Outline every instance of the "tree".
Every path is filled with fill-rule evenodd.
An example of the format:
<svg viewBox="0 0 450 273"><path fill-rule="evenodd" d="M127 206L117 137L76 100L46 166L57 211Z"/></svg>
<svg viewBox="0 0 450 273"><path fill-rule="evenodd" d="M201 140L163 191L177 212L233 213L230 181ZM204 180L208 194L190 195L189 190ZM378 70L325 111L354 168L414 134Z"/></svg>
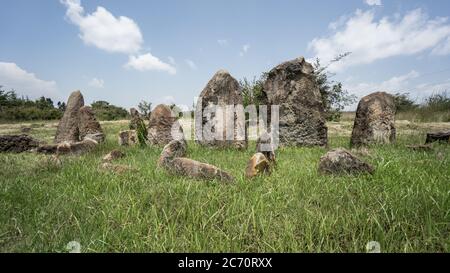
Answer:
<svg viewBox="0 0 450 273"><path fill-rule="evenodd" d="M410 96L409 93L396 93L394 96L394 102L396 106L397 111L399 112L413 110L417 108L419 106L408 96Z"/></svg>
<svg viewBox="0 0 450 273"><path fill-rule="evenodd" d="M267 73L263 73L258 80L255 76L251 81L244 77L243 79L239 81L240 85L242 89L242 92L244 107L246 107L249 105L255 105L258 110L258 106L264 101L263 89L263 85L265 81L267 78Z"/></svg>
<svg viewBox="0 0 450 273"><path fill-rule="evenodd" d="M104 101L96 101L91 104L91 105L94 112L97 118L101 120L116 120L125 119L129 116L128 111L123 108L112 105L108 102Z"/></svg>
<svg viewBox="0 0 450 273"><path fill-rule="evenodd" d="M144 100L142 100L138 105L138 106L139 111L144 115L142 116L148 117L152 110L152 103Z"/></svg>
<svg viewBox="0 0 450 273"><path fill-rule="evenodd" d="M327 120L334 121L339 120L341 116L342 111L346 106L350 105L356 101L356 96L350 94L345 90L344 90L341 82L337 82L329 79L336 75L327 70L331 64L340 61L352 53L348 52L343 54L338 55L335 59L331 60L329 64L323 67L318 57L313 65L315 78L320 91L325 114Z"/></svg>
<svg viewBox="0 0 450 273"><path fill-rule="evenodd" d="M58 109L62 112L65 112L66 108L66 104L67 103L63 102L58 101L57 105Z"/></svg>

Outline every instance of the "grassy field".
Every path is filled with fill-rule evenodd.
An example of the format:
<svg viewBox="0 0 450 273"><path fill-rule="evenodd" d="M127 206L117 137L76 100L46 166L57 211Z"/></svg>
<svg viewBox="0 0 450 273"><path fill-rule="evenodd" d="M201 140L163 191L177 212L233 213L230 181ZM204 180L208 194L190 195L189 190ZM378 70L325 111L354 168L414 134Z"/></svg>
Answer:
<svg viewBox="0 0 450 273"><path fill-rule="evenodd" d="M404 145L423 143L426 130L450 129L450 123L413 123L405 121L398 122L398 140L396 144L372 147L359 155L376 167L375 175L346 176L340 177L322 176L317 173L318 159L326 152L326 148L287 148L278 150L278 165L272 175L248 180L243 175L247 160L253 155L255 144L251 144L247 151L215 150L199 147L190 141L188 152L190 158L214 164L228 171L237 178L233 185L174 177L155 166L162 148L119 147L116 139L118 131L127 127L125 122L106 122L102 124L107 134L107 141L92 153L79 157L64 157L62 168L49 164L45 156L31 153L15 154L0 154L0 252L65 252L67 243L74 240L81 242L82 252L365 252L366 243L374 240L380 242L382 252L450 252L450 145L434 145L434 152L412 152ZM98 170L102 156L117 147L128 155L117 162L133 166L137 170L119 175ZM352 122L329 123L329 148L348 147ZM51 142L55 130L56 123L24 124L33 127L31 135ZM0 134L20 133L21 124L2 124Z"/></svg>

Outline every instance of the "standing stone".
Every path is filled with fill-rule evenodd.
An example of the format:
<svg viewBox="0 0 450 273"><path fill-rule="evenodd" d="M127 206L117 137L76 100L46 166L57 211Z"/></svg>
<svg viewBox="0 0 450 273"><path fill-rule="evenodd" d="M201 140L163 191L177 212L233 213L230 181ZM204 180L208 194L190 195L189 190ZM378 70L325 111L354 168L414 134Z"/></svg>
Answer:
<svg viewBox="0 0 450 273"><path fill-rule="evenodd" d="M261 103L268 105L268 119L271 120L270 106L275 105L279 105L279 143L283 146L327 146L327 130L322 101L320 91L315 79L313 66L302 57L299 58L283 63L275 67L267 74L267 78L264 84L262 95L265 102Z"/></svg>
<svg viewBox="0 0 450 273"><path fill-rule="evenodd" d="M368 95L362 98L358 105L357 111L352 133L351 142L351 146L358 146L379 143L390 143L395 141L396 137L395 118L396 108L393 96L383 92L379 92Z"/></svg>
<svg viewBox="0 0 450 273"><path fill-rule="evenodd" d="M82 95L80 91L74 91L70 96L68 100L66 109L63 116L58 125L55 138L55 143L60 143L66 141L71 142L75 142L79 141L80 137L79 127L79 114L80 108L84 106L84 100Z"/></svg>
<svg viewBox="0 0 450 273"><path fill-rule="evenodd" d="M180 140L184 138L182 128L171 110L168 106L162 104L159 105L152 111L151 116L149 123L148 136L148 140L151 144L156 145L167 145L170 141L175 140Z"/></svg>
<svg viewBox="0 0 450 273"><path fill-rule="evenodd" d="M243 110L243 99L240 86L237 80L232 77L226 70L219 70L213 77L201 93L196 107L195 120L195 136L198 143L205 146L226 147L232 147L240 149L247 147L245 131L245 116ZM218 112L214 112L215 108L222 109ZM234 108L238 106L241 108Z"/></svg>
<svg viewBox="0 0 450 273"><path fill-rule="evenodd" d="M103 141L104 139L103 131L100 124L97 120L95 116L95 114L93 110L90 106L84 106L80 108L79 113L79 129L80 139L82 140L87 137L88 137L95 140L99 142Z"/></svg>
<svg viewBox="0 0 450 273"><path fill-rule="evenodd" d="M138 129L138 125L143 121L139 112L135 108L131 108L130 111L131 120L130 123L129 128L132 130L136 130Z"/></svg>
<svg viewBox="0 0 450 273"><path fill-rule="evenodd" d="M132 146L137 144L138 143L138 139L137 134L135 130L125 130L127 131L123 131L119 132L118 138L118 142L120 146Z"/></svg>
<svg viewBox="0 0 450 273"><path fill-rule="evenodd" d="M320 158L319 167L319 172L323 174L335 174L339 175L346 174L369 173L371 174L375 171L373 167L367 163L361 160L346 150L344 149L336 149L331 151L330 151Z"/></svg>
<svg viewBox="0 0 450 273"><path fill-rule="evenodd" d="M256 142L256 152L258 153L262 153L270 163L274 163L276 162L275 149L274 144L273 146L272 138L270 134L266 132L263 132Z"/></svg>

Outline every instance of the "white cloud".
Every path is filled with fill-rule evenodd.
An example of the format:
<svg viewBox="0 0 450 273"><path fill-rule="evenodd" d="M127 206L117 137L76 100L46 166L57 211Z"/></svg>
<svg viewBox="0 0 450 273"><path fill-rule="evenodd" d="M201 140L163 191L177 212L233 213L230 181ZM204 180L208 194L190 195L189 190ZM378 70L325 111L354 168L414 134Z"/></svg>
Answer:
<svg viewBox="0 0 450 273"><path fill-rule="evenodd" d="M48 81L39 79L35 74L29 72L19 67L16 63L0 62L0 85L3 85L6 90L15 89L18 94L28 96L31 98L37 98L41 96L51 97L56 99L60 99L57 86L55 81Z"/></svg>
<svg viewBox="0 0 450 273"><path fill-rule="evenodd" d="M156 57L151 54L152 53L146 53L148 54L144 54L136 56L130 56L128 62L125 66L125 68L130 69L134 69L140 71L156 70L168 72L168 73L173 75L176 74L176 69L172 66L168 64L163 62Z"/></svg>
<svg viewBox="0 0 450 273"><path fill-rule="evenodd" d="M412 55L421 53L427 50L431 50L436 54L450 54L447 50L446 44L442 44L450 38L450 25L447 18L438 17L431 20L421 9L416 9L408 12L403 17L399 15L392 18L384 17L377 21L375 17L374 11L364 11L358 10L343 23L330 24L331 29L335 28L332 34L328 37L316 38L309 43L308 49L312 51L316 57L320 58L323 63L327 63L338 55L347 52L352 52L352 54L340 62L333 64L329 67L331 71L337 71L349 66L364 64L368 64L380 59L403 55Z"/></svg>
<svg viewBox="0 0 450 273"><path fill-rule="evenodd" d="M89 85L90 86L96 88L100 88L98 89L104 88L104 80L102 79L94 78L88 83Z"/></svg>
<svg viewBox="0 0 450 273"><path fill-rule="evenodd" d="M185 61L188 66L193 70L197 70L198 69L197 65L191 60L187 59Z"/></svg>
<svg viewBox="0 0 450 273"><path fill-rule="evenodd" d="M442 43L435 48L433 49L432 54L435 55L450 55L450 37L448 37L446 41L447 42Z"/></svg>
<svg viewBox="0 0 450 273"><path fill-rule="evenodd" d="M242 50L239 54L241 57L245 55L249 50L250 49L250 45L249 44L245 44L244 46L243 44Z"/></svg>
<svg viewBox="0 0 450 273"><path fill-rule="evenodd" d="M93 45L100 49L110 52L117 52L130 54L138 52L141 48L143 41L142 35L138 25L131 19L124 16L116 17L103 7L97 7L97 10L91 14L85 15L84 9L81 5L80 0L60 0L67 8L66 16L71 22L79 27L80 31L80 38L88 45Z"/></svg>
<svg viewBox="0 0 450 273"><path fill-rule="evenodd" d="M367 5L374 6L381 6L382 4L381 0L365 0L365 2Z"/></svg>
<svg viewBox="0 0 450 273"><path fill-rule="evenodd" d="M228 44L228 40L224 39L221 39L217 40L217 43L221 46L223 47L228 46L229 42Z"/></svg>

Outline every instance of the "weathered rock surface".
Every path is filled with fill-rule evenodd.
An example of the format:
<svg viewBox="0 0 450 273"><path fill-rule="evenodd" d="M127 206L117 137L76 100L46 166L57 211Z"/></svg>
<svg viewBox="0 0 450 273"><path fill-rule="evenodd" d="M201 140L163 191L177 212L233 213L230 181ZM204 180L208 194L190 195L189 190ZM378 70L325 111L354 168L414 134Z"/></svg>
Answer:
<svg viewBox="0 0 450 273"><path fill-rule="evenodd" d="M450 143L450 131L444 131L442 132L428 133L427 136L426 140L426 144L436 142L441 142Z"/></svg>
<svg viewBox="0 0 450 273"><path fill-rule="evenodd" d="M195 117L195 138L198 143L205 146L228 147L242 149L247 147L247 143L245 131L245 115L243 111L243 100L240 86L237 80L232 77L226 70L219 70L208 83L201 93L197 103ZM241 111L235 111L234 106L242 106ZM217 113L215 108L222 109Z"/></svg>
<svg viewBox="0 0 450 273"><path fill-rule="evenodd" d="M169 166L170 164L173 160L174 159L178 157L185 157L186 155L187 148L187 144L185 140L173 140L167 144L163 149L158 161L158 166L163 167Z"/></svg>
<svg viewBox="0 0 450 273"><path fill-rule="evenodd" d="M270 163L274 163L276 162L275 149L273 143L272 144L272 139L270 134L266 132L265 132L261 134L261 136L257 139L256 146L256 152L258 153L262 153Z"/></svg>
<svg viewBox="0 0 450 273"><path fill-rule="evenodd" d="M59 155L81 155L88 152L92 151L98 144L99 143L91 139L85 139L85 140L78 142L66 142L62 143L57 146L57 152L55 152Z"/></svg>
<svg viewBox="0 0 450 273"><path fill-rule="evenodd" d="M367 145L377 143L390 143L395 141L396 137L395 118L396 108L393 96L383 92L377 92L362 98L358 105L357 111L352 133L351 142L351 146L356 146Z"/></svg>
<svg viewBox="0 0 450 273"><path fill-rule="evenodd" d="M369 173L373 174L374 169L371 165L361 160L346 150L344 149L337 149L330 151L320 158L319 167L319 172L325 174L346 174Z"/></svg>
<svg viewBox="0 0 450 273"><path fill-rule="evenodd" d="M125 130L127 131L123 131L119 132L118 139L119 145L122 146L132 146L137 144L138 142L137 134L135 130Z"/></svg>
<svg viewBox="0 0 450 273"><path fill-rule="evenodd" d="M255 153L249 161L246 169L245 174L247 178L251 178L256 176L260 174L269 173L270 173L270 163L263 153Z"/></svg>
<svg viewBox="0 0 450 273"><path fill-rule="evenodd" d="M281 146L327 146L327 130L322 101L320 91L315 79L313 66L302 57L283 63L277 66L270 71L264 84L262 95L264 104L268 105L268 119L271 120L271 111L270 106L275 105L279 105L279 141Z"/></svg>
<svg viewBox="0 0 450 273"><path fill-rule="evenodd" d="M141 115L136 108L131 108L130 111L131 121L130 119L129 129L132 130L137 130L139 125L139 124L143 123L143 118L142 120Z"/></svg>
<svg viewBox="0 0 450 273"><path fill-rule="evenodd" d="M125 154L119 150L112 150L112 151L103 157L102 161L105 162L111 162L118 159L125 157Z"/></svg>
<svg viewBox="0 0 450 273"><path fill-rule="evenodd" d="M19 153L31 150L39 146L39 141L27 135L23 134L21 135L4 135L0 136L0 152L6 152Z"/></svg>
<svg viewBox="0 0 450 273"><path fill-rule="evenodd" d="M232 182L234 179L230 174L222 170L215 166L208 164L199 162L191 159L185 158L174 158L168 167L167 165L166 168L169 172L179 175L197 179L210 180L214 180L214 179L225 182Z"/></svg>
<svg viewBox="0 0 450 273"><path fill-rule="evenodd" d="M58 125L55 138L55 143L59 143L67 141L70 142L76 142L80 140L79 123L79 114L80 108L84 106L84 99L80 91L74 91L70 96L67 103L66 109L63 116Z"/></svg>
<svg viewBox="0 0 450 273"><path fill-rule="evenodd" d="M80 140L82 140L87 136L101 143L104 139L103 131L100 124L97 120L95 116L95 114L93 110L90 106L84 106L80 108L79 113L79 128Z"/></svg>
<svg viewBox="0 0 450 273"><path fill-rule="evenodd" d="M175 140L179 140L184 138L182 128L177 119L169 107L163 104L159 105L152 111L149 123L148 134L148 141L153 145L167 145L170 141Z"/></svg>
<svg viewBox="0 0 450 273"><path fill-rule="evenodd" d="M43 144L45 145L40 145L36 150L37 153L48 154L55 154L57 153L57 149L59 144Z"/></svg>

